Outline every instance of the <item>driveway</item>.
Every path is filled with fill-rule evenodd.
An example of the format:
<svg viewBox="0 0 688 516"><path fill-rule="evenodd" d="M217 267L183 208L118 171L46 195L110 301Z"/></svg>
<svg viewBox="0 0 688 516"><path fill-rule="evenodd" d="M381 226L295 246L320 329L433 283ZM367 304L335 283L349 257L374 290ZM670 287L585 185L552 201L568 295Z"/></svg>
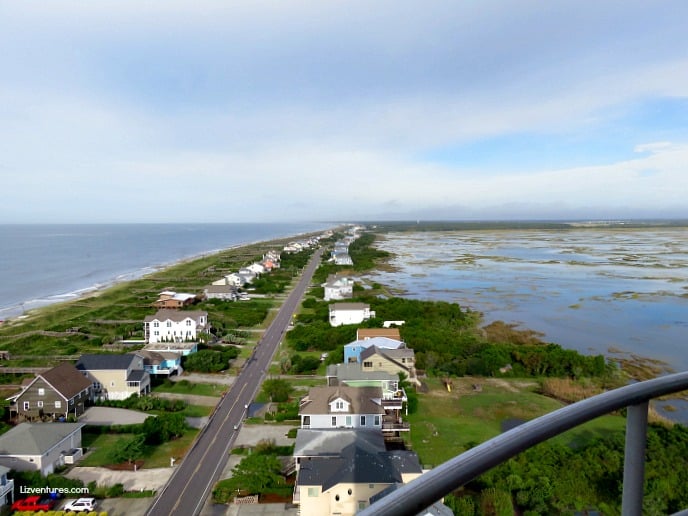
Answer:
<svg viewBox="0 0 688 516"><path fill-rule="evenodd" d="M98 407L89 407L84 414L79 418L79 422L89 425L119 425L138 424L143 423L150 414L138 411L126 409L107 407Z"/></svg>
<svg viewBox="0 0 688 516"><path fill-rule="evenodd" d="M165 485L175 468L159 468L141 469L137 471L121 471L100 467L77 467L71 469L65 476L68 478L78 479L83 481L85 485L93 481L102 486L112 486L119 483L123 484L125 491L158 490Z"/></svg>

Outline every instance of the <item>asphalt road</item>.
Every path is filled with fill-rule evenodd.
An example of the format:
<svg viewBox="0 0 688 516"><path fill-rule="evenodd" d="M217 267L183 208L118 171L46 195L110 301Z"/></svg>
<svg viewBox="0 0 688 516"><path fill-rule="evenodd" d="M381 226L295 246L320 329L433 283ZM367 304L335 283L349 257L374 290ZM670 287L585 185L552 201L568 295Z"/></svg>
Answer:
<svg viewBox="0 0 688 516"><path fill-rule="evenodd" d="M187 516L199 514L212 488L226 464L228 459L228 453L238 433L234 428L241 424L246 415L247 408L254 398L265 376L276 350L286 331L293 315L310 283L314 273L319 264L322 250L318 250L304 270L301 279L286 299L275 318L256 347L253 354L242 370L230 392L222 399L205 427L166 485L157 496L146 514L150 516L166 516L170 515Z"/></svg>

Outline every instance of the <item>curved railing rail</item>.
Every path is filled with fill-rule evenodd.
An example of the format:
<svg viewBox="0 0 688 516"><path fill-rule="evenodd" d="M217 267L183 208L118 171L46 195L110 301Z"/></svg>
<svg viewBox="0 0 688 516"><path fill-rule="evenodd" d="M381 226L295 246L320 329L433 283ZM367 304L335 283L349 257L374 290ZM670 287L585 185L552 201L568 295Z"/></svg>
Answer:
<svg viewBox="0 0 688 516"><path fill-rule="evenodd" d="M438 500L495 466L531 447L602 415L628 407L626 434L622 505L622 515L641 515L644 483L644 467L649 399L688 389L688 372L682 372L622 387L573 404L523 424L453 458L398 489L358 513L359 516L410 516L415 515Z"/></svg>

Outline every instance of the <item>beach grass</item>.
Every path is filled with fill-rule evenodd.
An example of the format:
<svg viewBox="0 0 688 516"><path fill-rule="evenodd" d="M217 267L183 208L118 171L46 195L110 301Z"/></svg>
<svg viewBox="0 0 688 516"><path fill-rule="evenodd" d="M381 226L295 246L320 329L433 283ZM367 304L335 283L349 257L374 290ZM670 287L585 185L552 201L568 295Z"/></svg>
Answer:
<svg viewBox="0 0 688 516"><path fill-rule="evenodd" d="M124 351L110 348L111 344L122 339L143 339L143 319L157 311L152 305L162 290L174 290L180 292L202 293L204 287L228 273L257 260L269 249L280 249L290 239L281 239L233 248L171 265L140 278L116 284L104 289L89 293L76 300L53 304L32 310L0 325L0 349L11 352L12 362L7 365L40 366L54 365L60 359L89 352ZM207 310L210 321L227 329L241 329L264 325L279 302L279 297L266 297L245 302L223 303L201 303L191 308Z"/></svg>

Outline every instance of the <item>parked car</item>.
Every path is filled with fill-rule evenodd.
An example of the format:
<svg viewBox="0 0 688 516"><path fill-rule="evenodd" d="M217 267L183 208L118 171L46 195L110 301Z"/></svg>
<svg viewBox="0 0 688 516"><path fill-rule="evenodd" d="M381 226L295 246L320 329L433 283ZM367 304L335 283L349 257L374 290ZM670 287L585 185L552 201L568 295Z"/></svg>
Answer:
<svg viewBox="0 0 688 516"><path fill-rule="evenodd" d="M33 495L16 501L11 506L11 510L16 511L49 511L53 509L56 503L55 499L48 497L41 497L37 495Z"/></svg>
<svg viewBox="0 0 688 516"><path fill-rule="evenodd" d="M79 498L79 499L68 502L62 510L68 512L68 511L75 512L90 512L95 510L96 503L95 498Z"/></svg>

